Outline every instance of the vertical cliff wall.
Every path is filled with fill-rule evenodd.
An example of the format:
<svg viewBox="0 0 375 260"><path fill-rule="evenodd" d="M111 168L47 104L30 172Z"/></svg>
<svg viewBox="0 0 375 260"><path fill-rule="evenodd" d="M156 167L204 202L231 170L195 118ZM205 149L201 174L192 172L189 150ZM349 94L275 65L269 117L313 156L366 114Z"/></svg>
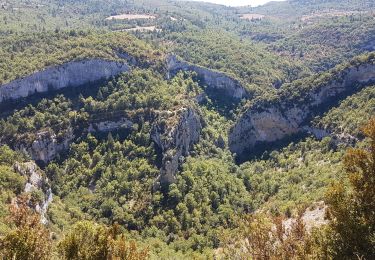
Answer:
<svg viewBox="0 0 375 260"><path fill-rule="evenodd" d="M56 133L51 129L42 131L36 133L32 141L29 143L20 140L20 144L16 145L16 149L21 150L29 154L34 161L41 162L45 164L56 158L57 155L68 150L70 146L76 137L75 137L73 133L74 131L72 125L65 130L64 134L58 137ZM88 125L87 129L82 130L92 133L100 132L105 133L122 129L132 129L133 123L127 118L119 118L110 120L108 117L108 120L104 121L93 122Z"/></svg>
<svg viewBox="0 0 375 260"><path fill-rule="evenodd" d="M375 65L373 60L359 65L353 65L341 70L332 72L327 82L311 81L312 88L307 91L295 89L295 94L292 87L283 91L278 99L273 102L265 101L258 102L249 108L237 121L230 131L229 136L229 146L231 151L240 155L245 151L252 152L252 149L258 144L275 142L301 131L304 124L313 116L315 112L321 108L331 104L337 102L339 97L343 98L346 94L350 94L375 81Z"/></svg>
<svg viewBox="0 0 375 260"><path fill-rule="evenodd" d="M29 161L31 162L17 163L14 166L15 171L26 178L27 181L23 192L27 192L40 191L44 195L41 201L38 202L33 206L36 211L41 215L41 219L42 223L46 224L48 223L47 216L47 211L49 206L53 199L53 196L50 184L48 179L45 175L33 161Z"/></svg>
<svg viewBox="0 0 375 260"><path fill-rule="evenodd" d="M124 62L118 62L99 59L84 59L86 60L68 62L62 65L49 67L41 71L32 74L23 78L18 79L6 84L0 86L0 103L5 100L16 99L26 97L36 93L43 93L52 90L56 90L68 87L76 87L103 79L107 79L120 73L129 71L130 67Z"/></svg>
<svg viewBox="0 0 375 260"><path fill-rule="evenodd" d="M65 132L63 136L57 137L56 133L51 130L40 131L35 134L35 138L30 143L20 139L20 143L16 145L16 149L26 152L35 161L40 162L45 164L56 158L56 156L62 152L67 151L70 145L74 139L73 130L70 126Z"/></svg>
<svg viewBox="0 0 375 260"><path fill-rule="evenodd" d="M170 75L174 75L179 71L192 71L197 73L198 77L202 79L204 84L206 84L210 89L223 91L227 96L236 99L240 99L248 97L248 93L244 87L237 80L232 78L228 76L223 73L217 72L206 68L191 64L185 61L179 59L173 55L169 55L167 58L167 68Z"/></svg>
<svg viewBox="0 0 375 260"><path fill-rule="evenodd" d="M164 184L169 184L175 182L175 175L179 167L184 156L187 156L193 145L199 141L200 133L202 128L201 117L195 109L191 108L184 108L180 113L177 123L173 125L164 124L160 122L154 125L151 133L151 137L162 153L162 163L161 172L157 182Z"/></svg>

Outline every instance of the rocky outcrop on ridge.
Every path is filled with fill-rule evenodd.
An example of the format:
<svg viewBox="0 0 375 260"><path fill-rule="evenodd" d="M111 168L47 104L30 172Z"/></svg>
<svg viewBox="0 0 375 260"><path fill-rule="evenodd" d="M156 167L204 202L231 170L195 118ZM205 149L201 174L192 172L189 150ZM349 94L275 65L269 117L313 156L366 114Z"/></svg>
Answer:
<svg viewBox="0 0 375 260"><path fill-rule="evenodd" d="M73 133L73 129L69 128L62 137L58 137L52 130L47 130L36 133L34 141L33 140L31 144L27 143L22 143L16 146L17 150L25 151L34 161L41 162L45 164L56 158L57 155L64 151L68 150L70 145L73 141L74 137Z"/></svg>
<svg viewBox="0 0 375 260"><path fill-rule="evenodd" d="M303 131L303 126L307 124L316 111L333 103L337 102L339 98L344 98L345 96L358 90L365 86L375 82L375 58L370 55L367 60L348 65L344 68L341 66L333 70L328 73L314 79L308 84L307 88L300 89L292 85L282 90L278 98L271 101L262 101L256 102L246 111L242 115L231 129L229 135L229 146L231 151L240 155L246 151L251 153L254 147L265 143L271 143Z"/></svg>
<svg viewBox="0 0 375 260"><path fill-rule="evenodd" d="M175 182L175 175L185 156L187 156L193 145L199 141L200 134L202 127L201 117L195 109L190 107L188 108L183 108L179 113L177 121L172 123L170 122L161 121L155 124L152 130L151 137L154 142L161 151L162 155L162 163L160 176L156 182L160 184L169 184Z"/></svg>
<svg viewBox="0 0 375 260"><path fill-rule="evenodd" d="M249 95L245 88L240 84L240 82L223 73L214 71L197 65L194 65L180 59L173 55L169 55L166 61L169 75L175 75L178 71L191 71L196 72L198 76L208 88L218 91L222 91L229 97L239 100L243 98L247 98Z"/></svg>
<svg viewBox="0 0 375 260"><path fill-rule="evenodd" d="M301 220L305 226L307 232L311 232L313 228L318 228L322 226L326 225L330 222L326 219L327 205L323 202L325 201L320 201L313 204L308 208L305 210L301 216ZM295 218L289 218L285 220L282 223L285 229L285 231L290 231L293 225L296 223L297 219Z"/></svg>

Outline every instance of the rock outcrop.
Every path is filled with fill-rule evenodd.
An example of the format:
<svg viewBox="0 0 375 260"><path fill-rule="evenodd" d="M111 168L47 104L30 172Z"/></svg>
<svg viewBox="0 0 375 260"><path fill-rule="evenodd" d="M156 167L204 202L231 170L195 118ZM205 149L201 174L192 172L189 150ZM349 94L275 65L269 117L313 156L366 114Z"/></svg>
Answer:
<svg viewBox="0 0 375 260"><path fill-rule="evenodd" d="M305 226L307 232L311 232L313 228L318 228L322 226L326 225L330 222L326 218L327 205L323 202L325 201L321 201L313 204L308 208L305 211L301 216L301 220ZM285 220L282 223L286 231L290 231L293 225L296 223L297 219L295 218L289 218Z"/></svg>
<svg viewBox="0 0 375 260"><path fill-rule="evenodd" d="M63 137L59 137L51 130L42 131L37 133L35 139L31 144L23 143L16 147L18 150L22 150L29 154L33 160L44 163L45 164L52 160L56 158L57 155L64 151L68 150L70 145L73 141L74 137L72 128L68 128Z"/></svg>
<svg viewBox="0 0 375 260"><path fill-rule="evenodd" d="M187 156L193 145L199 141L200 133L202 128L201 117L195 109L191 108L183 108L179 113L177 122L170 122L160 121L156 124L154 126L151 133L151 138L160 150L162 154L162 163L160 176L156 182L159 184L169 184L175 182L175 175L185 156Z"/></svg>
<svg viewBox="0 0 375 260"><path fill-rule="evenodd" d="M318 128L309 126L305 126L301 128L309 134L314 136L315 138L320 140L326 137L332 136L331 135L331 133L330 133L325 129Z"/></svg>
<svg viewBox="0 0 375 260"><path fill-rule="evenodd" d="M303 130L303 126L307 124L310 118L320 109L338 101L339 98L343 98L347 95L353 93L364 86L375 82L375 62L371 59L363 63L335 69L330 72L330 77L322 76L312 80L308 86L312 86L306 90L293 89L293 86L283 90L278 99L273 102L267 101L263 101L256 103L245 112L243 114L229 132L229 146L231 151L240 155L245 152L252 153L255 146L280 140L297 133ZM297 94L293 94L294 90Z"/></svg>
<svg viewBox="0 0 375 260"><path fill-rule="evenodd" d="M168 116L161 116L153 123L153 127L151 133L151 138L160 151L162 156L161 169L161 173L157 181L162 184L167 183L173 183L175 179L175 175L184 157L188 155L193 145L198 142L202 126L201 117L196 109L190 107L183 108L175 112L161 112ZM51 130L41 131L36 134L34 140L30 143L23 143L16 147L18 150L22 150L29 154L33 160L46 164L57 157L56 156L63 152L68 150L75 138L72 127L65 131L63 135L58 136ZM93 122L83 131L92 132L106 132L115 131L121 129L131 129L133 124L128 118L121 118L117 120Z"/></svg>
<svg viewBox="0 0 375 260"><path fill-rule="evenodd" d="M42 223L47 224L48 222L46 214L49 206L53 199L52 191L48 179L35 163L36 162L30 162L20 163L16 163L14 166L15 171L26 178L27 180L24 191L28 193L38 191L44 196L38 199L41 201L36 201L35 210L41 215L41 219Z"/></svg>
<svg viewBox="0 0 375 260"><path fill-rule="evenodd" d="M30 155L33 160L40 162L45 164L56 158L57 155L63 152L68 150L75 137L73 133L73 129L69 127L62 136L58 136L51 130L47 130L36 133L34 140L30 143L22 143L16 147L16 149L24 151ZM121 119L110 121L103 121L92 123L89 126L86 131L91 133L98 132L102 132L104 133L114 131L121 129L131 129L133 123L129 120L125 118L119 118Z"/></svg>
<svg viewBox="0 0 375 260"><path fill-rule="evenodd" d="M49 67L41 71L32 74L23 78L18 79L6 84L0 86L0 103L4 101L27 97L33 94L47 92L52 90L56 90L68 87L76 87L103 79L107 79L111 77L130 70L130 68L127 63L111 61L100 59L96 59L88 59L77 61L72 61L61 65Z"/></svg>
<svg viewBox="0 0 375 260"><path fill-rule="evenodd" d="M131 129L131 128L133 125L133 123L129 120L126 118L121 118L115 121L111 120L112 121L105 121L93 123L90 124L88 130L90 132L109 132L114 131L120 129Z"/></svg>
<svg viewBox="0 0 375 260"><path fill-rule="evenodd" d="M245 88L240 84L240 82L223 73L214 71L206 68L191 64L185 61L179 59L173 55L169 55L167 58L167 67L169 75L174 75L180 71L191 71L196 72L198 76L207 87L214 90L222 91L229 97L239 100L248 97L249 95Z"/></svg>

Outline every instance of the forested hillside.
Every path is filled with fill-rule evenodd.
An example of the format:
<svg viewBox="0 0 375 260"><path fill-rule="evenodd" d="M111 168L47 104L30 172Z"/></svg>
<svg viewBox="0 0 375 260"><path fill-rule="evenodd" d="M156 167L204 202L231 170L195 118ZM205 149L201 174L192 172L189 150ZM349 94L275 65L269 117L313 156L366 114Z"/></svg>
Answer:
<svg viewBox="0 0 375 260"><path fill-rule="evenodd" d="M257 7L229 7L201 2L141 0L80 1L32 0L2 0L0 7L0 259L271 259L372 259L375 255L374 159L375 121L375 6L373 1L345 0L294 0L270 3Z"/></svg>

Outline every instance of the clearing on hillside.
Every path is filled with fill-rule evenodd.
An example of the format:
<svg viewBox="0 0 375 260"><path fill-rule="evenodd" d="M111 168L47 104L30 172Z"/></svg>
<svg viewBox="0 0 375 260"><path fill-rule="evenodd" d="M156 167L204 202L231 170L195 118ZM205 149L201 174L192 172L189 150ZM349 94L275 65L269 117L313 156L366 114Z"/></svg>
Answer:
<svg viewBox="0 0 375 260"><path fill-rule="evenodd" d="M242 19L247 20L263 20L261 19L265 18L265 16L261 14L251 13L247 13L249 14L243 14L239 17Z"/></svg>
<svg viewBox="0 0 375 260"><path fill-rule="evenodd" d="M151 31L161 32L163 30L161 29L156 28L156 26L146 26L142 27L140 26L136 26L136 27L128 29L122 30L125 31L138 31L142 32Z"/></svg>
<svg viewBox="0 0 375 260"><path fill-rule="evenodd" d="M156 17L152 15L144 14L119 14L121 15L116 15L107 17L106 20L127 20L144 19L155 19Z"/></svg>

